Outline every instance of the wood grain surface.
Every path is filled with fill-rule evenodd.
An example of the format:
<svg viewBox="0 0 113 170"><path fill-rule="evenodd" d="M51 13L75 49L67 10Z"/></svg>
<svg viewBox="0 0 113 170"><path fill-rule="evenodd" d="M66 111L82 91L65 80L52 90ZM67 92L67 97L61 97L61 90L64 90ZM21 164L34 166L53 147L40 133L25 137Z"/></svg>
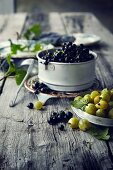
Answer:
<svg viewBox="0 0 113 170"><path fill-rule="evenodd" d="M47 120L50 115L52 111L58 111L63 110L67 108L70 110L70 104L71 100L67 99L52 99L48 100L43 110L37 112L35 109L31 110L26 107L29 102L34 102L38 99L36 96L28 91L23 87L19 94L17 101L17 105L12 108L9 107L9 103L15 94L18 87L15 82L14 78L7 78L3 86L2 92L0 96L0 169L9 170L70 170L113 170L113 147L112 128L110 132L111 134L111 139L107 142L98 140L89 134L78 130L72 130L66 124L65 131L60 131L57 126L50 126L47 122ZM113 67L112 69L113 61L113 36L95 17L95 16L89 13L52 13L48 14L40 13L36 13L34 14L23 14L4 16L0 16L0 33L1 31L0 41L5 40L9 37L11 38L15 38L15 32L18 31L19 33L23 32L31 25L37 22L40 23L44 32L57 32L63 34L70 34L79 32L88 33L92 33L101 36L101 41L99 44L89 47L96 52L97 52L98 56L96 68L96 76L99 80L103 89L104 87L113 88Z"/></svg>

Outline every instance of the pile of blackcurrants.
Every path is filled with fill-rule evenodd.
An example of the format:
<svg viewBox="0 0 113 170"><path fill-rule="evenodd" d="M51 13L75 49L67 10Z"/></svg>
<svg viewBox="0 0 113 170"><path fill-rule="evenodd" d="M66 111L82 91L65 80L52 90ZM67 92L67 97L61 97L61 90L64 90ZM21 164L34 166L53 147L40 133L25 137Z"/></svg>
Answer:
<svg viewBox="0 0 113 170"><path fill-rule="evenodd" d="M90 53L88 48L84 48L86 47L82 44L81 43L78 47L77 45L72 43L73 42L66 42L68 43L64 43L60 49L52 50L54 51L50 50L50 51L48 50L44 55L40 55L40 59L41 58L45 60L45 64L46 66L49 62L53 62L68 63L75 63L84 62L94 59L94 56Z"/></svg>
<svg viewBox="0 0 113 170"><path fill-rule="evenodd" d="M35 94L39 94L40 92L45 93L50 93L52 91L49 87L48 89L48 86L43 83L41 83L37 81L33 83L32 86L32 87L35 92Z"/></svg>
<svg viewBox="0 0 113 170"><path fill-rule="evenodd" d="M64 130L64 124L62 123L66 123L70 120L69 119L73 117L73 116L72 112L68 111L66 112L62 110L57 113L58 112L52 112L49 119L48 118L48 123L51 125L55 125L59 124L58 127L58 129L63 130Z"/></svg>

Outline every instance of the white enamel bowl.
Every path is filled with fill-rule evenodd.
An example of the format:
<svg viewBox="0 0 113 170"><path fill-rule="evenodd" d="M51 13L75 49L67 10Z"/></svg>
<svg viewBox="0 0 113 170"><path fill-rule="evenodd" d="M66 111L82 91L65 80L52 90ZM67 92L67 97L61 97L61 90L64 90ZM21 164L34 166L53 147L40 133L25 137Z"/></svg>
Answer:
<svg viewBox="0 0 113 170"><path fill-rule="evenodd" d="M46 67L44 63L46 61L41 58L42 55L46 55L46 51L43 51L37 54L38 62L38 76L41 81L47 85L50 89L58 91L67 91L71 92L74 91L78 91L82 90L87 89L93 85L95 77L95 66L97 55L97 54L91 51L89 52L94 55L94 59L91 60L86 62L74 63L68 63L50 62Z"/></svg>

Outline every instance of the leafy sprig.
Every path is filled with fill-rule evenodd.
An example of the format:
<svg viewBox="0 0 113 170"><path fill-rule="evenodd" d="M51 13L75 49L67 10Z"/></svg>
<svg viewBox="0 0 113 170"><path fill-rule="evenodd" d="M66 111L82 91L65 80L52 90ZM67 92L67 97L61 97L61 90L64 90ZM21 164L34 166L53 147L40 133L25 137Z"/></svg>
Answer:
<svg viewBox="0 0 113 170"><path fill-rule="evenodd" d="M23 51L27 48L29 47L27 46L22 46L21 44L17 44L13 43L11 39L9 39L10 42L11 54L17 54L18 51Z"/></svg>
<svg viewBox="0 0 113 170"><path fill-rule="evenodd" d="M36 43L34 46L34 47L31 48L31 45L27 44L29 45L16 44L14 43L10 40L9 39L10 43L11 54L16 54L19 52L17 51L26 52L24 51L31 52L37 52L43 49L41 44L40 43Z"/></svg>
<svg viewBox="0 0 113 170"><path fill-rule="evenodd" d="M34 38L35 37L36 37L40 36L42 31L41 30L41 26L38 24L36 24L32 26L28 29L27 30L23 35L25 39L26 38L28 40L30 40Z"/></svg>
<svg viewBox="0 0 113 170"><path fill-rule="evenodd" d="M5 72L5 77L7 77L11 75L14 75L16 80L17 85L20 85L21 83L21 82L26 74L26 70L17 68L15 64L11 61L11 54L9 54L6 59L9 65L9 67L6 73Z"/></svg>
<svg viewBox="0 0 113 170"><path fill-rule="evenodd" d="M73 101L71 104L72 106L78 109L84 110L85 107L88 103L88 101L82 98L83 99Z"/></svg>
<svg viewBox="0 0 113 170"><path fill-rule="evenodd" d="M22 69L16 69L15 80L16 78L16 84L19 85L20 85L26 74L26 70Z"/></svg>
<svg viewBox="0 0 113 170"><path fill-rule="evenodd" d="M100 140L109 140L110 138L109 132L109 128L103 127L97 127L93 125L88 131L88 133Z"/></svg>
<svg viewBox="0 0 113 170"><path fill-rule="evenodd" d="M24 77L26 74L26 70L25 70L18 68L17 67L11 60L12 56L13 55L18 53L19 52L26 52L24 51L31 52L36 52L42 50L42 45L39 43L37 43L33 46L35 47L31 47L28 43L28 45L25 45L13 43L11 39L9 39L10 43L10 45L11 53L7 55L6 59L9 66L8 70L7 71L4 76L0 80L2 80L7 77L13 75L15 76L16 82L18 86L22 81ZM35 37L36 37L40 36L41 32L41 26L38 24L36 24L34 25L27 29L27 30L23 35L24 38L28 40L32 40L34 36ZM17 34L19 38L21 37L17 32Z"/></svg>
<svg viewBox="0 0 113 170"><path fill-rule="evenodd" d="M41 44L37 43L36 43L32 51L32 52L36 52L42 50L43 49Z"/></svg>

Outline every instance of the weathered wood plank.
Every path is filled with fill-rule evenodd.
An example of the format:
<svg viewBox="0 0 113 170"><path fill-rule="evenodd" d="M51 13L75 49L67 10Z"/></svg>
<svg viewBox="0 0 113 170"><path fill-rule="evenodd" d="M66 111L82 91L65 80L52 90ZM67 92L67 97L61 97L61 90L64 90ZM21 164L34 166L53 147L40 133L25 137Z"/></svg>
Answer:
<svg viewBox="0 0 113 170"><path fill-rule="evenodd" d="M92 34L96 34L96 35L100 36L101 40L100 44L94 46L88 47L91 49L95 51L98 55L96 71L96 75L102 84L102 87L106 87L111 88L113 87L113 78L112 80L113 71L112 67L113 63L112 57L113 51L113 42L112 44L113 37L112 33L103 26L93 15L89 13L85 13L85 16L84 13L64 13L60 15L62 19L68 34L71 34L80 32ZM110 38L107 38L108 37Z"/></svg>
<svg viewBox="0 0 113 170"><path fill-rule="evenodd" d="M66 124L65 131L59 131L57 126L53 126L48 125L47 120L53 110L56 111L66 108L70 105L70 100L58 99L52 99L48 101L46 106L43 111L30 110L26 107L29 102L33 102L36 100L35 96L29 93L23 88L20 93L17 101L19 101L18 105L11 109L8 105L10 101L14 95L14 93L17 89L17 87L14 80L7 79L7 83L5 85L4 90L1 97L1 100L6 102L0 102L0 123L2 120L4 124L1 124L1 133L3 137L0 143L0 153L5 156L5 161L7 161L7 164L3 164L1 167L4 165L6 169L16 168L21 169L25 169L29 168L34 169L67 169L89 169L90 166L92 170L93 169L102 169L113 168L112 162L109 157L108 149L105 142L99 141L87 134L78 130L72 131ZM84 143L91 142L91 148ZM10 87L14 86L10 90L10 94L8 98L8 92Z"/></svg>
<svg viewBox="0 0 113 170"><path fill-rule="evenodd" d="M65 170L71 169L76 170L80 169L81 170L109 169L113 169L113 163L111 158L109 155L109 149L105 142L97 140L88 134L78 130L72 131L66 124L65 131L60 131L57 126L51 126L47 123L47 119L50 115L52 110L57 111L70 107L70 100L64 99L52 99L48 101L46 106L43 111L30 110L26 107L29 102L34 102L36 99L36 97L25 89L23 87L17 99L18 103L14 108L10 108L9 105L10 100L12 99L18 87L16 85L14 79L7 79L4 87L2 95L0 97L0 133L1 137L0 144L0 168L3 169L3 168L7 170L14 169L29 170L27 169L33 170L37 169L40 170L44 169ZM35 15L28 19L25 25L26 29L30 22L31 24L37 21L41 23L44 31L54 31L55 27L54 24L55 22L53 17L48 17L45 15L39 16ZM59 15L55 14L58 23L62 23L61 27L56 27L56 31L63 33L63 27L64 29L64 33L68 26L67 22ZM99 67L102 62L100 59L98 62L99 66L97 66L99 74L97 73L98 76L103 76L101 72ZM91 143L91 148L87 143ZM71 25L70 30L74 29ZM33 18L37 18L34 22ZM80 14L77 14L78 19ZM66 25L65 29L63 25ZM105 72L106 70L109 68L105 68ZM99 78L103 80L103 77ZM104 81L107 82L106 78ZM48 20L51 19L51 22ZM61 21L62 18L63 24ZM83 26L84 29L84 23Z"/></svg>
<svg viewBox="0 0 113 170"><path fill-rule="evenodd" d="M5 41L7 41L9 39L16 39L17 37L16 31L17 32L18 32L20 35L22 30L26 17L26 13L20 13L18 14L4 15L0 15L0 42ZM0 82L0 95L2 91L2 89L4 85L5 80L1 81ZM3 75L3 74L1 71L0 76L1 79Z"/></svg>
<svg viewBox="0 0 113 170"><path fill-rule="evenodd" d="M73 13L69 12L71 13L61 13L61 17L66 29L69 34L72 33L76 33L80 32L87 33L95 34L99 36L100 36L101 40L104 41L108 44L112 45L112 40L111 42L113 35L113 34L101 24L101 23L93 14L89 13L85 12L87 13L77 12L78 13L71 12ZM111 39L107 39L107 42L106 41L106 37L107 35L112 37L108 37Z"/></svg>
<svg viewBox="0 0 113 170"><path fill-rule="evenodd" d="M96 68L96 75L97 77L100 81L103 88L105 87L112 88L113 86L113 77L112 79L113 71L112 67L113 63L112 55L113 53L113 46L112 39L113 41L113 36L110 31L105 28L92 14L86 13L86 15L85 15L81 13L74 13L66 14L68 13L66 13L60 14L68 34L70 34L78 32L88 33L95 34L101 37L101 41L100 44L90 47L90 48L96 52L97 52L98 56ZM108 145L109 155L111 159L112 162L113 160L113 146L112 141L107 143L109 144ZM105 166L101 167L104 168L104 167Z"/></svg>
<svg viewBox="0 0 113 170"><path fill-rule="evenodd" d="M49 22L51 29L52 32L57 32L61 34L65 34L66 33L64 27L64 26L60 17L60 14L55 12L51 12L53 13L49 13Z"/></svg>
<svg viewBox="0 0 113 170"><path fill-rule="evenodd" d="M20 101L17 106L13 108L9 108L8 104L12 98L17 87L14 80L11 81L8 79L1 97L2 101L6 102L0 103L0 108L1 118L8 121L5 126L8 130L8 135L4 143L4 147L8 150L3 150L3 155L7 156L8 165L6 165L6 168L15 168L26 169L30 166L35 169L41 169L43 166L43 169L79 169L88 169L90 165L91 169L102 169L102 165L107 162L104 166L106 168L112 168L112 164L108 154L108 150L106 146L105 142L99 141L95 139L83 132L77 130L73 131L66 126L66 131L62 132L58 130L57 126L51 127L53 126L48 125L47 120L53 110L56 111L66 108L71 105L69 100L52 100L48 101L47 105L44 111L29 110L26 106L30 101L36 101L33 95L28 93L23 87L22 91L21 91L17 101ZM92 143L91 148L84 144L84 141ZM6 101L6 98L10 87L12 87L10 90L10 95ZM30 131L30 125L28 125L31 120L33 124ZM4 126L0 128L4 131L4 127Z"/></svg>
<svg viewBox="0 0 113 170"><path fill-rule="evenodd" d="M24 33L25 29L26 31L28 27L33 25L34 24L39 23L41 25L42 31L43 32L57 32L61 34L64 34L65 32L64 27L62 23L62 19L61 21L59 13L55 12L50 12L52 13L36 13L28 14L25 25L23 31Z"/></svg>
<svg viewBox="0 0 113 170"><path fill-rule="evenodd" d="M5 155L1 164L1 168L10 169L36 169L34 168L34 163L37 164L36 168L37 170L37 167L41 168L42 157L40 155L39 160L41 162L37 162L38 158L37 157L38 152L42 150L40 146L40 150L36 152L32 151L33 149L33 139L32 130L29 129L29 121L33 119L33 116L37 118L37 111L34 112L36 113L30 111L26 106L28 104L29 100L33 101L33 96L28 94L28 97L24 96L24 98L18 106L18 107L13 108L9 108L9 102L13 97L17 89L17 86L15 85L15 81L10 79L7 79L7 81L3 90L3 92L1 96L0 109L0 113L1 121L5 120L4 121L5 129L8 129L8 134L6 137L5 141L1 139L0 151L1 155ZM12 91L10 91L10 95L8 97L9 90L12 85L14 85ZM23 91L21 91L20 95L21 97L27 93ZM0 130L4 132L5 135L6 130L4 130L4 126L2 126ZM39 121L43 122L39 114ZM39 141L42 130L39 134L38 139ZM46 155L44 151L42 156ZM46 168L46 164L42 167ZM24 100L26 100L24 105ZM46 161L46 156L45 158L45 163ZM39 125L35 127L37 128ZM36 143L34 144L37 144L37 140ZM46 23L45 20L44 23ZM39 132L39 131L40 130L36 131ZM6 147L6 149L3 148ZM7 163L4 162L8 161L7 162ZM7 97L7 102L6 100ZM24 150L23 148L24 145ZM2 156L1 159L2 161Z"/></svg>
<svg viewBox="0 0 113 170"><path fill-rule="evenodd" d="M22 28L24 24L26 17L26 13L21 13L17 14L5 15L0 15L0 42L5 41L7 41L9 39L16 39L17 37L17 36L16 32L21 33Z"/></svg>

